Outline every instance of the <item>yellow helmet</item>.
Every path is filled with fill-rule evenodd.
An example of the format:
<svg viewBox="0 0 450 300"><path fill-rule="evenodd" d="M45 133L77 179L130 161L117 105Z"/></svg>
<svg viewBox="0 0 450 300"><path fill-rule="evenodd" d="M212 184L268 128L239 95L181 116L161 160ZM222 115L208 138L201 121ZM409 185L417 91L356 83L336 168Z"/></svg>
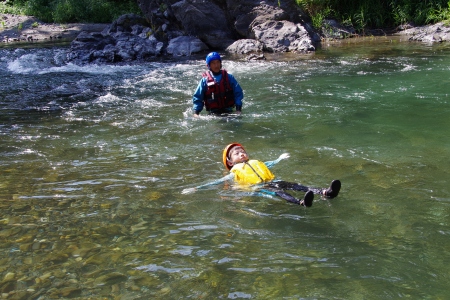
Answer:
<svg viewBox="0 0 450 300"><path fill-rule="evenodd" d="M237 143L232 143L228 145L227 145L223 151L223 163L227 170L231 170L232 167L227 164L228 156L229 152L233 147L237 146L241 147L245 150L241 144Z"/></svg>

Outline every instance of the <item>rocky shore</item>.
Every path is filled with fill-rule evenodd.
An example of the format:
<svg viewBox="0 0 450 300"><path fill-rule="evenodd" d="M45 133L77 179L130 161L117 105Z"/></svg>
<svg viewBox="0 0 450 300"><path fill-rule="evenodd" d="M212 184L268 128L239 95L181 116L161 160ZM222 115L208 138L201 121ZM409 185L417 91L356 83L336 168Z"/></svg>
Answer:
<svg viewBox="0 0 450 300"><path fill-rule="evenodd" d="M47 42L55 40L73 40L82 32L100 32L110 24L72 23L74 24L53 24L45 23L32 16L28 16L7 14L0 14L0 41L4 44L16 44L20 47L20 43L26 43Z"/></svg>
<svg viewBox="0 0 450 300"><path fill-rule="evenodd" d="M325 20L321 36L305 22L295 23L287 20L283 21L276 21L280 13L280 9L267 6L261 8L254 21L251 25L252 33L234 40L230 37L217 39L221 36L227 36L227 32L209 32L202 34L189 35L182 30L169 30L170 23L165 23L156 29L147 23L147 19L136 15L123 15L111 24L92 24L88 23L64 24L47 24L31 16L0 14L0 36L3 44L8 44L13 47L24 43L28 44L55 41L60 40L71 41L71 48L68 54L68 60L79 64L94 63L111 63L146 59L158 56L185 56L203 51L216 50L223 50L230 53L243 55L248 59L264 59L264 52L298 52L305 53L315 51L315 45L327 40L339 41L358 36L352 28L345 28L333 20ZM383 30L365 31L369 35L400 35L407 38L403 40L430 43L440 43L450 41L450 27L442 23L418 27L404 25L388 32ZM186 21L184 28L192 28L194 20Z"/></svg>

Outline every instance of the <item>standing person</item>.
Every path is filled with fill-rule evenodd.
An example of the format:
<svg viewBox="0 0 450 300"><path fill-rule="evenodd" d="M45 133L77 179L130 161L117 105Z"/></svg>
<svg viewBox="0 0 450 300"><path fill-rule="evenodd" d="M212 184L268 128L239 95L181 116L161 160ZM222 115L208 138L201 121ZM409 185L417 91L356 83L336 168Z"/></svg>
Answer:
<svg viewBox="0 0 450 300"><path fill-rule="evenodd" d="M222 69L222 60L220 56L217 52L211 52L206 57L206 64L208 68L208 71L204 72L196 90L193 96L193 106L194 116L198 117L204 107L210 113L218 115L232 113L235 106L236 114L241 114L243 97L244 97L242 89L232 74L227 73L226 69Z"/></svg>
<svg viewBox="0 0 450 300"><path fill-rule="evenodd" d="M183 189L182 194L192 193L199 189L224 182L228 180L233 181L238 184L245 185L256 185L258 191L266 194L279 196L289 202L309 207L311 206L314 198L314 194L318 194L328 198L333 198L338 195L341 187L341 182L338 180L333 180L329 188L313 188L290 182L275 180L275 175L268 169L280 161L289 158L289 153L282 154L277 160L264 162L257 160L250 160L247 153L241 144L235 143L227 145L223 152L223 163L227 170L229 170L230 174L218 180L204 184L194 188ZM291 195L285 192L285 190L301 191L306 192L303 199L298 199Z"/></svg>

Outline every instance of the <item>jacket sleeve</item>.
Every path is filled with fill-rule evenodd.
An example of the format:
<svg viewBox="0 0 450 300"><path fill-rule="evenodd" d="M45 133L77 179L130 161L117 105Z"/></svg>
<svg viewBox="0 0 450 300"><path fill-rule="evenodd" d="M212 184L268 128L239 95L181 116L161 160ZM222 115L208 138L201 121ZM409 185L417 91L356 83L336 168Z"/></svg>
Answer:
<svg viewBox="0 0 450 300"><path fill-rule="evenodd" d="M205 188L210 186L215 185L222 183L226 181L230 181L234 179L234 173L231 173L221 178L211 182L206 183L202 185L196 187L196 189L200 189Z"/></svg>
<svg viewBox="0 0 450 300"><path fill-rule="evenodd" d="M205 78L202 78L199 82L199 83L195 92L194 93L192 100L193 100L193 109L194 113L198 114L199 113L203 110L204 104L204 95L207 87Z"/></svg>
<svg viewBox="0 0 450 300"><path fill-rule="evenodd" d="M235 99L235 103L237 110L239 110L243 107L242 106L244 95L243 91L241 87L233 75L228 73L229 82L233 90Z"/></svg>
<svg viewBox="0 0 450 300"><path fill-rule="evenodd" d="M271 161L267 161L263 163L269 168L273 167L275 165L282 160L282 158L278 158L278 159Z"/></svg>

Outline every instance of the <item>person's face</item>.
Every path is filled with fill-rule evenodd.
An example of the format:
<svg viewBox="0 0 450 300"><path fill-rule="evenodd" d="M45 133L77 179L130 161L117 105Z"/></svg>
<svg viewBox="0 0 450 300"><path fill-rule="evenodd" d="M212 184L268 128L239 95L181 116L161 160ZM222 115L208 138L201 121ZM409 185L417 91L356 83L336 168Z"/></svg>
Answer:
<svg viewBox="0 0 450 300"><path fill-rule="evenodd" d="M213 60L212 62L211 60L209 67L212 72L217 73L220 71L221 67L221 61L219 60Z"/></svg>
<svg viewBox="0 0 450 300"><path fill-rule="evenodd" d="M248 161L249 158L245 150L241 147L237 147L239 146L232 148L229 153L229 161L231 166L235 165L235 164L244 162Z"/></svg>

